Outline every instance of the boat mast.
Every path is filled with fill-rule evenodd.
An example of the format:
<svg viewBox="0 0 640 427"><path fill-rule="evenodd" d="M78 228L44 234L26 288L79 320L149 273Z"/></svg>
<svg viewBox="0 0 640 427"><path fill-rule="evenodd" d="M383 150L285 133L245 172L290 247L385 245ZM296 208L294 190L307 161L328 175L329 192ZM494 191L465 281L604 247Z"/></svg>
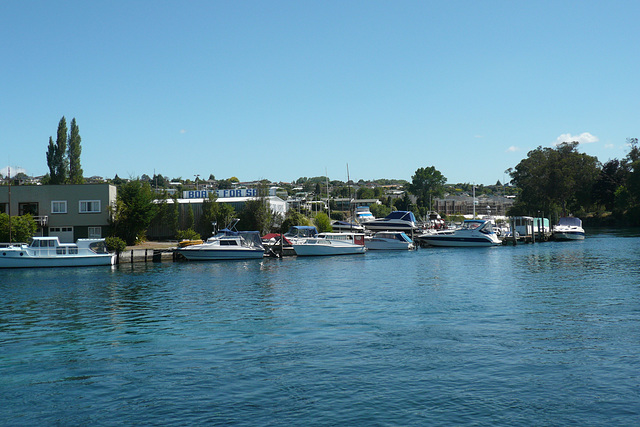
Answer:
<svg viewBox="0 0 640 427"><path fill-rule="evenodd" d="M349 192L349 201L348 210L350 216L352 214L351 209L351 188L350 183L349 170L348 163L346 164L347 168L347 181ZM353 216L352 216L350 221L349 222L350 226L350 230L353 231Z"/></svg>
<svg viewBox="0 0 640 427"><path fill-rule="evenodd" d="M9 226L9 245L11 245L12 241L12 234L11 213L11 177L10 166L8 166L8 176L9 180L8 197L8 212L9 222L8 220Z"/></svg>

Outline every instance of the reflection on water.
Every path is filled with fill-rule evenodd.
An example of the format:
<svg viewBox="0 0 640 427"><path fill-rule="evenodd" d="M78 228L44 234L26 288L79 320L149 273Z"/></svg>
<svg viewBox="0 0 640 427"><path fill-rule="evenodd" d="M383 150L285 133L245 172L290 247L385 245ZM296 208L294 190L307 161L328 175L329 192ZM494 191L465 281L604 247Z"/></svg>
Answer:
<svg viewBox="0 0 640 427"><path fill-rule="evenodd" d="M640 301L639 236L591 232L585 241L475 249L434 248L402 253L369 253L363 256L228 262L123 265L111 268L20 270L0 271L0 391L6 404L0 405L1 424L309 424L553 424L599 424L632 425L639 415L637 368L640 364Z"/></svg>

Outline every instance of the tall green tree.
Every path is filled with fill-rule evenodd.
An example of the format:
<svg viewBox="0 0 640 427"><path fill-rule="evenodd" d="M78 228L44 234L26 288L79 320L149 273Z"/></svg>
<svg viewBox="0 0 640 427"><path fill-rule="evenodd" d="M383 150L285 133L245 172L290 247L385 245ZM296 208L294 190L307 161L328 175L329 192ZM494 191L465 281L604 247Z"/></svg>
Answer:
<svg viewBox="0 0 640 427"><path fill-rule="evenodd" d="M64 116L60 120L58 126L56 144L53 143L52 137L49 138L48 150L46 154L50 175L49 184L63 184L67 182L69 171L69 166L67 156L67 142L68 138L66 120Z"/></svg>
<svg viewBox="0 0 640 427"><path fill-rule="evenodd" d="M436 197L442 195L444 192L444 185L447 180L434 166L423 168L418 168L412 178L412 182L408 184L408 190L417 197L417 205L424 208L429 207L432 197Z"/></svg>
<svg viewBox="0 0 640 427"><path fill-rule="evenodd" d="M597 158L577 151L578 142L570 142L561 144L554 148L545 148L539 147L529 152L526 157L510 172L512 183L521 189L519 196L513 210L509 214L531 214L541 211L548 213L567 215L569 213L590 207L593 186L597 180L600 173L600 165Z"/></svg>
<svg viewBox="0 0 640 427"><path fill-rule="evenodd" d="M80 159L82 149L81 146L81 139L75 117L73 118L70 125L70 131L68 143L69 178L69 183L74 184L83 184L84 182L83 172Z"/></svg>
<svg viewBox="0 0 640 427"><path fill-rule="evenodd" d="M155 195L149 183L136 180L122 184L118 189L116 207L112 211L112 234L125 240L129 246L144 240L147 230L157 211L158 207L154 201Z"/></svg>

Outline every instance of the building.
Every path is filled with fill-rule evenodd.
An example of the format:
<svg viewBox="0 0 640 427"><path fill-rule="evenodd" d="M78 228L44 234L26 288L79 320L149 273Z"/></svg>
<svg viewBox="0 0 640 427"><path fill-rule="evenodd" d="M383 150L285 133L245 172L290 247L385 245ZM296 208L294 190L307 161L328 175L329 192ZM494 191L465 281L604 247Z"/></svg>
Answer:
<svg viewBox="0 0 640 427"><path fill-rule="evenodd" d="M96 238L105 237L110 218L110 206L114 206L116 201L116 186L107 183L101 184L38 185L0 186L0 212L16 215L32 214L38 225L37 235L46 236L58 236L61 242L74 242L80 238ZM10 190L11 206L9 211L9 190Z"/></svg>
<svg viewBox="0 0 640 427"><path fill-rule="evenodd" d="M443 215L473 215L474 211L474 200L475 202L475 211L476 215L485 215L502 216L506 215L506 211L513 205L514 199L501 196L493 196L481 195L476 197L475 199L471 196L465 194L463 195L448 195L442 198L437 198L433 199L433 210Z"/></svg>

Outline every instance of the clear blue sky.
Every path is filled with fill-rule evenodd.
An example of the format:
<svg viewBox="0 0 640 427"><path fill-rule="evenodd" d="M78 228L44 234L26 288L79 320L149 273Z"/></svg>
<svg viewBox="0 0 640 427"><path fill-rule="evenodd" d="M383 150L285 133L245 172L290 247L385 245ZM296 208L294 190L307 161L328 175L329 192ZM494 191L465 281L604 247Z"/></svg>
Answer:
<svg viewBox="0 0 640 427"><path fill-rule="evenodd" d="M396 178L409 180L417 168L435 166L451 182L490 184L507 179L503 171L516 165L532 149L565 140L580 140L580 150L603 161L625 157L627 137L640 137L640 1L628 1L192 1L6 1L0 2L1 148L0 165L33 175L47 174L46 153L49 136L55 137L59 118L76 118L82 139L82 165L86 175L133 177L157 172L172 178L209 177L286 181L328 174L331 179L345 180L347 162L352 179Z"/></svg>

